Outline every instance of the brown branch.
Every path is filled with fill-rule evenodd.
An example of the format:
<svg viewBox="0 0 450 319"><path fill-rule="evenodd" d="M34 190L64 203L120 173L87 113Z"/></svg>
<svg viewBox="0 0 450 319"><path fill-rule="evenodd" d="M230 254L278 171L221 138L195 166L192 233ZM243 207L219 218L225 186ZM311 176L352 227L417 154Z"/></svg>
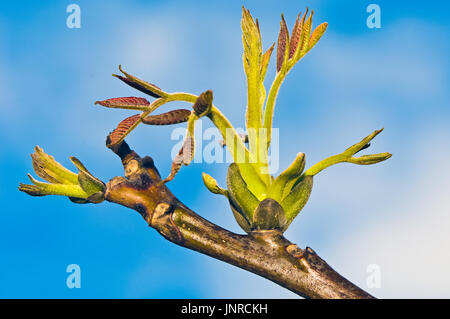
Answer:
<svg viewBox="0 0 450 319"><path fill-rule="evenodd" d="M107 184L106 200L137 210L150 226L154 228L169 241L179 245L199 252L252 272L268 279L284 287L305 298L373 298L372 296L341 276L335 271L309 247L302 249L289 241L278 231L256 231L246 235L241 235L230 232L206 220L188 208L175 197L161 180L160 176L150 157L141 158L123 142L121 144L110 147L122 160L125 170L125 177L116 177Z"/></svg>

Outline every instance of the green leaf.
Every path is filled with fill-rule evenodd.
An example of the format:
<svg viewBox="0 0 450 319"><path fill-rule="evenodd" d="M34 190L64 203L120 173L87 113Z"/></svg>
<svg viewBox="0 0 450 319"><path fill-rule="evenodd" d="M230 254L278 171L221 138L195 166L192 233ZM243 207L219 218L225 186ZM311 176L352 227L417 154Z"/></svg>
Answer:
<svg viewBox="0 0 450 319"><path fill-rule="evenodd" d="M247 218L246 214L240 209L242 208L237 207L235 203L229 198L230 207L235 218L235 219L240 227L247 233L251 232L251 225Z"/></svg>
<svg viewBox="0 0 450 319"><path fill-rule="evenodd" d="M89 195L99 191L105 191L106 187L106 185L100 180L92 175L82 163L77 158L72 156L70 159L75 166L76 166L79 171L78 178L78 182L80 185Z"/></svg>
<svg viewBox="0 0 450 319"><path fill-rule="evenodd" d="M253 193L248 189L246 181L242 177L238 166L236 163L232 163L228 168L227 179L227 185L229 197L233 204L243 212L248 220L252 220L253 214L255 210L259 204L259 200L255 197Z"/></svg>
<svg viewBox="0 0 450 319"><path fill-rule="evenodd" d="M83 198L87 198L88 194L77 184L62 184L46 183L38 181L28 174L29 180L35 185L20 184L19 190L25 192L30 195L34 196L57 195L76 197Z"/></svg>
<svg viewBox="0 0 450 319"><path fill-rule="evenodd" d="M53 156L46 154L43 149L36 145L35 149L35 153L31 154L32 159L33 167L37 175L48 182L55 183L65 184L66 183L77 184L78 179L77 174L67 169L55 160Z"/></svg>
<svg viewBox="0 0 450 319"><path fill-rule="evenodd" d="M263 86L263 81L264 81L268 66L268 65L270 61L271 55L274 49L275 43L273 43L271 47L265 52L262 58L261 75L261 83Z"/></svg>
<svg viewBox="0 0 450 319"><path fill-rule="evenodd" d="M287 194L291 189L298 178L302 173L305 166L305 157L304 153L298 153L294 162L273 181L269 189L268 197L272 198L280 202L284 197L283 195Z"/></svg>
<svg viewBox="0 0 450 319"><path fill-rule="evenodd" d="M366 148L371 144L369 142L376 136L384 130L382 129L375 131L363 139L359 142L346 149L345 151L341 153L327 158L314 165L305 172L305 174L313 176L317 174L323 170L331 166L336 164L345 162L363 165L368 165L377 163L385 160L393 156L389 153L383 153L370 155L366 155L359 157L353 157L353 155Z"/></svg>
<svg viewBox="0 0 450 319"><path fill-rule="evenodd" d="M261 87L262 79L261 75L262 65L262 46L260 34L258 26L253 19L249 11L243 7L243 13L241 22L242 32L242 37L244 49L243 57L244 69L247 79L247 100L246 123L247 129L256 129L257 132L262 124L262 117L263 105L261 97ZM255 149L250 146L250 152L255 153L257 152L259 143L257 135L248 138L256 138L256 140L250 141L250 145L255 145Z"/></svg>
<svg viewBox="0 0 450 319"><path fill-rule="evenodd" d="M312 190L313 182L313 176L305 175L303 174L297 182L291 191L281 202L281 206L283 207L286 217L287 223L284 228L287 229L288 226L292 221L298 214L306 204L308 200Z"/></svg>
<svg viewBox="0 0 450 319"><path fill-rule="evenodd" d="M219 130L232 157L234 162L239 165L239 169L251 192L259 199L264 199L267 193L268 174L264 175L259 171L255 165L256 162L245 146L242 140L226 117L216 108L212 107L211 112L207 115L210 119ZM267 180L263 180L264 177Z"/></svg>
<svg viewBox="0 0 450 319"><path fill-rule="evenodd" d="M385 153L374 154L361 156L359 157L353 157L348 160L348 162L361 165L368 165L375 164L388 159L393 155L385 151Z"/></svg>

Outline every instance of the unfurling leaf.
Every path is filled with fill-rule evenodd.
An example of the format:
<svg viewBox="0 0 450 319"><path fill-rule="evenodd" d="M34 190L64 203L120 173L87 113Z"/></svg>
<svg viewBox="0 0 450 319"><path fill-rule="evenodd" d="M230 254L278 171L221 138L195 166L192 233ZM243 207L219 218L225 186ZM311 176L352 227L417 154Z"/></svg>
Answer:
<svg viewBox="0 0 450 319"><path fill-rule="evenodd" d="M121 67L121 65L119 65L119 70L126 76L124 77L119 75L113 74L113 75L132 87L136 89L153 97L157 98L162 97L166 97L167 93L163 91L158 87L155 85L142 80L136 77L125 72Z"/></svg>
<svg viewBox="0 0 450 319"><path fill-rule="evenodd" d="M293 28L291 36L290 43L289 59L291 59L294 55L300 42L301 33L302 29L302 23L299 21L301 13L299 13L296 20L295 24Z"/></svg>
<svg viewBox="0 0 450 319"><path fill-rule="evenodd" d="M282 20L280 23L280 30L278 39L277 52L277 72L279 72L283 66L289 41L289 35L286 23L283 15L281 15Z"/></svg>
<svg viewBox="0 0 450 319"><path fill-rule="evenodd" d="M30 180L34 185L29 185L20 183L19 190L24 192L32 196L60 195L65 196L70 196L82 198L87 198L88 194L77 184L69 184L49 183L41 182L35 179L29 174L26 174Z"/></svg>
<svg viewBox="0 0 450 319"><path fill-rule="evenodd" d="M138 90L155 98L160 98L161 96L157 94L143 86L131 80L126 77L115 74L113 74L113 76L119 79L128 85Z"/></svg>
<svg viewBox="0 0 450 319"><path fill-rule="evenodd" d="M385 160L393 156L389 153L384 153L368 155L364 155L359 157L354 157L352 156L364 149L368 148L372 139L384 130L382 129L373 132L359 142L353 145L340 154L334 155L325 159L314 165L305 172L306 175L314 176L323 170L333 165L346 162L355 164L364 165L376 164L377 163Z"/></svg>
<svg viewBox="0 0 450 319"><path fill-rule="evenodd" d="M194 111L197 116L200 117L206 115L210 112L212 106L213 98L213 93L211 90L207 90L199 95L193 106Z"/></svg>
<svg viewBox="0 0 450 319"><path fill-rule="evenodd" d="M391 154L386 152L384 153L374 154L361 156L359 157L351 157L348 161L348 162L361 165L368 165L375 164L388 159L393 155Z"/></svg>
<svg viewBox="0 0 450 319"><path fill-rule="evenodd" d="M300 47L298 51L299 52L298 59L299 59L304 56L309 49L309 43L312 25L312 18L314 14L315 13L312 9L310 15L306 21L307 22L303 22L303 17L302 20L302 29L301 42Z"/></svg>
<svg viewBox="0 0 450 319"><path fill-rule="evenodd" d="M43 150L36 146L36 152L32 154L33 162L33 166L38 176L46 180L51 183L42 182L34 179L29 173L28 176L33 185L29 185L20 183L19 190L33 196L58 195L67 196L73 201L79 203L84 203L89 202L94 203L98 203L104 200L106 185L101 181L92 175L80 161L74 157L69 158L79 170L78 175L62 166L62 165L55 161L53 157L43 152Z"/></svg>
<svg viewBox="0 0 450 319"><path fill-rule="evenodd" d="M148 110L150 104L145 98L133 97L121 97L117 98L113 98L101 101L96 101L95 104L111 108L119 108L128 109L141 110L143 111Z"/></svg>
<svg viewBox="0 0 450 319"><path fill-rule="evenodd" d="M208 174L204 173L202 173L202 178L205 185L209 191L215 194L219 194L221 195L228 196L227 192L226 190L219 187L217 182L213 177Z"/></svg>
<svg viewBox="0 0 450 319"><path fill-rule="evenodd" d="M272 198L280 202L291 190L294 184L303 172L305 165L305 157L304 153L298 153L294 162L273 181L271 186L269 190L268 197Z"/></svg>
<svg viewBox="0 0 450 319"><path fill-rule="evenodd" d="M113 145L117 144L123 140L136 126L140 121L141 117L141 114L136 114L125 119L118 124L117 128L108 135L107 140L107 145Z"/></svg>
<svg viewBox="0 0 450 319"><path fill-rule="evenodd" d="M308 50L311 50L317 43L325 32L327 28L328 24L327 22L321 24L317 27L316 28L311 35L310 40L309 38Z"/></svg>
<svg viewBox="0 0 450 319"><path fill-rule="evenodd" d="M382 129L376 130L366 137L359 142L346 149L344 152L344 154L351 155L353 155L362 150L368 147L367 145L369 144L372 139L373 139L379 134L383 131L383 127Z"/></svg>
<svg viewBox="0 0 450 319"><path fill-rule="evenodd" d="M181 123L187 121L191 113L191 111L186 109L179 109L175 110L160 114L156 115L150 115L142 119L142 123L150 125L169 125Z"/></svg>
<svg viewBox="0 0 450 319"><path fill-rule="evenodd" d="M76 184L78 180L77 175L64 167L54 159L54 157L45 153L41 147L37 146L35 148L35 153L31 154L33 167L37 175L43 179L51 183L61 183L59 184L69 183Z"/></svg>
<svg viewBox="0 0 450 319"><path fill-rule="evenodd" d="M265 52L262 58L261 75L261 84L263 85L262 83L264 80L267 70L268 65L270 61L271 55L274 49L275 43L273 43L271 47Z"/></svg>

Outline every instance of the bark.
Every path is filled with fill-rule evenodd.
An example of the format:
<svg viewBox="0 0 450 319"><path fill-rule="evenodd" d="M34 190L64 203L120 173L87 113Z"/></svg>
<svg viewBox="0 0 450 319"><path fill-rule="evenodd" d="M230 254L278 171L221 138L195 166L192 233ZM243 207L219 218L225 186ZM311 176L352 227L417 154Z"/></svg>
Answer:
<svg viewBox="0 0 450 319"><path fill-rule="evenodd" d="M373 298L372 296L340 275L333 269L309 247L302 249L285 238L280 231L256 231L246 235L236 234L226 230L206 220L187 207L176 198L162 181L152 159L148 156L141 158L123 142L119 145L109 147L121 158L125 171L125 177L115 177L107 185L106 200L131 208L140 213L147 223L168 240L179 245L199 252L262 276L284 287L305 298Z"/></svg>

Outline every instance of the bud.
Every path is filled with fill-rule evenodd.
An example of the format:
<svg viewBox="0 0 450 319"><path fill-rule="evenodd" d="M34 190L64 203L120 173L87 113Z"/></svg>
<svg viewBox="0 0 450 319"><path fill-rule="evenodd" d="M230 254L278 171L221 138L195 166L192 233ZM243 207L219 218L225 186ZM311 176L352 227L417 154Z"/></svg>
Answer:
<svg viewBox="0 0 450 319"><path fill-rule="evenodd" d="M73 202L80 203L98 203L104 200L104 194L106 190L105 184L91 174L79 160L74 157L69 158L79 170L78 175L62 166L62 165L55 161L53 157L43 152L43 150L36 145L36 152L32 154L33 166L37 175L50 183L41 182L35 179L29 173L28 176L33 185L24 184L20 183L19 190L33 196L57 195L68 196Z"/></svg>
<svg viewBox="0 0 450 319"><path fill-rule="evenodd" d="M276 229L281 230L286 224L286 218L285 213L281 205L275 200L271 198L267 198L260 202L257 208L254 213L253 220L253 230L269 230Z"/></svg>
<svg viewBox="0 0 450 319"><path fill-rule="evenodd" d="M57 183L61 184L70 183L74 184L77 183L78 179L77 175L71 171L62 166L62 165L55 161L54 157L45 153L41 147L37 146L35 148L35 153L31 154L32 159L33 167L37 175L43 179L51 183Z"/></svg>
<svg viewBox="0 0 450 319"><path fill-rule="evenodd" d="M202 173L202 178L205 185L207 189L211 192L215 194L219 194L221 195L228 196L227 191L219 187L217 182L213 177L208 174L204 173Z"/></svg>

